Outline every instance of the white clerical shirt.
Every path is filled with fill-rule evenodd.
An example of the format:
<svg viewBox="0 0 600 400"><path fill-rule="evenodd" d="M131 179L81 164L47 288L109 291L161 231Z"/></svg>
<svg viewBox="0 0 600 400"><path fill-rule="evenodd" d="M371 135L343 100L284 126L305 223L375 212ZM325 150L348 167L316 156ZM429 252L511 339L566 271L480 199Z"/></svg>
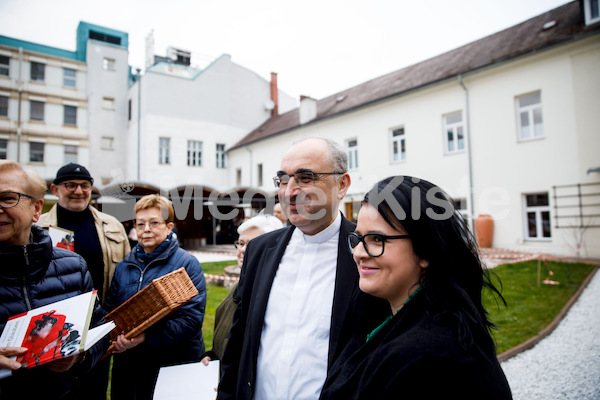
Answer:
<svg viewBox="0 0 600 400"><path fill-rule="evenodd" d="M331 319L338 254L339 233L341 225L341 216L339 212L333 223L324 230L314 235L305 235L299 229L295 229L280 264L272 285L267 305L257 362L257 371L255 399L259 400L290 399L300 400L309 399L318 399L327 374L327 368Z"/></svg>

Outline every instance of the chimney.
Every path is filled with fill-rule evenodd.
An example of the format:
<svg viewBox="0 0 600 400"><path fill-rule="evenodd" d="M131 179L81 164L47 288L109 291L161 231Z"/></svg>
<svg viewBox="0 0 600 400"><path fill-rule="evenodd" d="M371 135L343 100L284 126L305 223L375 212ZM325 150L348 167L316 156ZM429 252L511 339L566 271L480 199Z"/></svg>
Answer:
<svg viewBox="0 0 600 400"><path fill-rule="evenodd" d="M311 121L315 119L317 115L317 100L314 99L308 96L300 95L300 101L299 114L300 124L302 125Z"/></svg>
<svg viewBox="0 0 600 400"><path fill-rule="evenodd" d="M277 77L277 73L273 72L271 72L270 94L272 103L273 101L273 108L271 111L271 115L272 117L278 115L278 90Z"/></svg>

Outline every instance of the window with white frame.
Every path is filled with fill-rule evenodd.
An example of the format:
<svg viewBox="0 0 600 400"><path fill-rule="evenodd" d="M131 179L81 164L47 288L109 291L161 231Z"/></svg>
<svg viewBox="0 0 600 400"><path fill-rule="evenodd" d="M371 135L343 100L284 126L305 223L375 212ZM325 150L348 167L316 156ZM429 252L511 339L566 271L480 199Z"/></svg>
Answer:
<svg viewBox="0 0 600 400"><path fill-rule="evenodd" d="M462 217L465 223L466 227L470 227L470 221L466 198L453 198L452 201L453 206L456 212L458 212Z"/></svg>
<svg viewBox="0 0 600 400"><path fill-rule="evenodd" d="M351 139L346 141L346 148L348 156L348 169L351 170L356 170L358 167L358 150L357 139Z"/></svg>
<svg viewBox="0 0 600 400"><path fill-rule="evenodd" d="M64 145L64 162L65 164L72 163L78 163L78 146L76 145Z"/></svg>
<svg viewBox="0 0 600 400"><path fill-rule="evenodd" d="M169 164L170 162L170 138L163 137L159 137L159 164Z"/></svg>
<svg viewBox="0 0 600 400"><path fill-rule="evenodd" d="M198 166L198 167L202 166L202 149L203 145L202 141L198 141L188 140L187 145L187 165L190 166Z"/></svg>
<svg viewBox="0 0 600 400"><path fill-rule="evenodd" d="M2 138L0 138L0 159L5 160L7 159L8 147L8 139Z"/></svg>
<svg viewBox="0 0 600 400"><path fill-rule="evenodd" d="M524 196L525 208L526 238L532 240L549 240L551 237L551 231L550 208L548 194L546 193L541 193L537 194L529 194Z"/></svg>
<svg viewBox="0 0 600 400"><path fill-rule="evenodd" d="M9 67L10 57L4 55L0 55L0 75L9 76Z"/></svg>
<svg viewBox="0 0 600 400"><path fill-rule="evenodd" d="M584 0L584 10L586 25L596 24L594 23L600 22L600 0Z"/></svg>
<svg viewBox="0 0 600 400"><path fill-rule="evenodd" d="M71 88L75 88L76 86L76 71L75 69L67 68L63 68L63 86Z"/></svg>
<svg viewBox="0 0 600 400"><path fill-rule="evenodd" d="M114 59L108 58L104 58L103 61L103 68L104 70L113 71L116 69L116 62Z"/></svg>
<svg viewBox="0 0 600 400"><path fill-rule="evenodd" d="M77 123L77 107L69 105L63 105L64 109L64 124L69 125L76 125Z"/></svg>
<svg viewBox="0 0 600 400"><path fill-rule="evenodd" d="M41 101L31 100L30 101L30 120L39 121L44 121L44 115L45 103Z"/></svg>
<svg viewBox="0 0 600 400"><path fill-rule="evenodd" d="M44 162L44 155L45 143L39 142L29 142L29 150L30 155L29 160L31 162L40 162L40 163Z"/></svg>
<svg viewBox="0 0 600 400"><path fill-rule="evenodd" d="M405 131L404 127L401 128L393 129L390 134L391 134L391 162L400 162L406 160L406 142Z"/></svg>
<svg viewBox="0 0 600 400"><path fill-rule="evenodd" d="M216 167L219 168L225 168L225 144L216 144Z"/></svg>
<svg viewBox="0 0 600 400"><path fill-rule="evenodd" d="M517 105L517 117L520 140L528 140L540 138L544 137L543 126L541 92L537 92L517 97L516 101Z"/></svg>
<svg viewBox="0 0 600 400"><path fill-rule="evenodd" d="M114 137L110 137L104 136L101 139L101 148L105 150L113 150L114 148Z"/></svg>
<svg viewBox="0 0 600 400"><path fill-rule="evenodd" d="M30 79L33 81L38 82L44 82L45 78L45 64L33 61L31 61Z"/></svg>
<svg viewBox="0 0 600 400"><path fill-rule="evenodd" d="M446 153L454 153L463 152L465 147L464 133L464 129L461 111L452 113L443 116L444 128L444 135L445 149Z"/></svg>
<svg viewBox="0 0 600 400"><path fill-rule="evenodd" d="M9 97L0 95L0 117L7 117L8 115L8 103Z"/></svg>

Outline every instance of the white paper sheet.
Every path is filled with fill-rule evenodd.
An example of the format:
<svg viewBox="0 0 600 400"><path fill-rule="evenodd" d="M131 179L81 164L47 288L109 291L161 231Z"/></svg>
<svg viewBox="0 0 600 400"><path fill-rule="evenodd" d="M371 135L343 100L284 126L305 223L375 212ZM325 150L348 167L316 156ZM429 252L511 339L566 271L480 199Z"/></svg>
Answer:
<svg viewBox="0 0 600 400"><path fill-rule="evenodd" d="M202 362L160 368L153 399L158 400L214 400L217 394L214 389L218 386L219 372L220 361L211 361L207 367Z"/></svg>

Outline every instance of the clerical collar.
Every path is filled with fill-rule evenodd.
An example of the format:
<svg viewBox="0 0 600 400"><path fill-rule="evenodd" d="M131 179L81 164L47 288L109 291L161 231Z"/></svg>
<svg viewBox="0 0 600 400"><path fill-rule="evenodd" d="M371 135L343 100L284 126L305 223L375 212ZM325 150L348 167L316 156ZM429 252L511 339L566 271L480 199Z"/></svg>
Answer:
<svg viewBox="0 0 600 400"><path fill-rule="evenodd" d="M314 235L307 235L303 233L298 229L297 230L303 239L307 243L311 243L318 244L326 242L335 236L339 234L340 229L341 225L341 213L337 211L337 215L334 221L328 227Z"/></svg>

